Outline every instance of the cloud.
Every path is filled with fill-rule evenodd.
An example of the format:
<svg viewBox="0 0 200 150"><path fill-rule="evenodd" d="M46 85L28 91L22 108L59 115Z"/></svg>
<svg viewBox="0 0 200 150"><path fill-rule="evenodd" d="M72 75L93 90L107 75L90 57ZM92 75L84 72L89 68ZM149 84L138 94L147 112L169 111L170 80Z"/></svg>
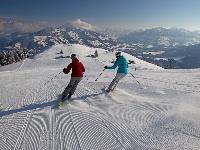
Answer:
<svg viewBox="0 0 200 150"><path fill-rule="evenodd" d="M76 20L71 23L72 25L73 26L77 28L86 29L86 30L95 31L96 29L96 27L90 24L79 19Z"/></svg>
<svg viewBox="0 0 200 150"><path fill-rule="evenodd" d="M0 33L3 34L7 34L15 32L25 33L26 32L33 32L38 31L42 29L47 26L47 23L45 22L28 22L26 21L13 18L10 18L0 17Z"/></svg>

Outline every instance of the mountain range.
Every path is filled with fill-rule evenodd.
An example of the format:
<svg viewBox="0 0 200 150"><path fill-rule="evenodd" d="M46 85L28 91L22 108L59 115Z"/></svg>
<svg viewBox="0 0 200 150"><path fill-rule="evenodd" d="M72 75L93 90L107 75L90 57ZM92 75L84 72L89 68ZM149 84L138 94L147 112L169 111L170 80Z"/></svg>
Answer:
<svg viewBox="0 0 200 150"><path fill-rule="evenodd" d="M28 32L24 33L20 32L16 32L2 36L0 38L0 63L2 66L15 62L22 60L26 57L31 57L43 51L53 45L62 44L78 44L85 45L90 47L103 48L107 49L112 50L113 45L117 44L116 40L113 39L106 34L104 33L100 33L93 30L89 30L87 27L89 24L82 22L79 19L79 22L73 22L73 25L64 26L56 27L48 27L36 32ZM81 27L84 26L84 28ZM20 56L17 55L20 54Z"/></svg>
<svg viewBox="0 0 200 150"><path fill-rule="evenodd" d="M16 19L4 19L4 25L5 26L6 22L9 26L11 24L9 32L4 33L0 30L1 31L0 42L0 65L2 66L25 59L27 57L32 57L48 48L53 45L62 44L78 44L85 45L90 47L106 49L112 51L117 50L126 52L146 61L156 64L164 68L199 68L200 64L198 60L199 55L200 37L200 32L194 31L189 31L184 29L172 28L168 28L170 29L160 27L149 29L131 32L131 31L123 33L122 29L118 32L111 30L100 30L95 26L83 21L79 19L74 21L69 24L56 27L51 27L39 26L43 28L39 30L37 25L34 29L34 33L29 30L25 32L14 28L15 24L20 21ZM168 60L173 60L173 64L169 65L170 61ZM33 26L32 24L24 23L28 26ZM3 20L1 17L0 22Z"/></svg>
<svg viewBox="0 0 200 150"><path fill-rule="evenodd" d="M118 40L122 41L122 42L130 44L134 44L138 46L134 51L129 48L125 49L125 51L134 55L142 59L147 61L158 65L163 67L164 68L180 68L184 69L189 68L199 68L200 64L198 60L200 55L200 32L196 31L189 31L184 29L172 28L168 29L159 27L157 28L149 29L142 31L132 32L128 34L118 38ZM173 60L173 63L171 67L169 63L169 60Z"/></svg>
<svg viewBox="0 0 200 150"><path fill-rule="evenodd" d="M141 43L143 44L145 48L165 48L182 46L184 45L185 46L192 45L200 43L200 33L195 31L190 31L183 29L173 28L165 29L167 28L158 27L156 28L149 29L142 31L138 31L132 32L119 38L119 40L120 40L127 43Z"/></svg>

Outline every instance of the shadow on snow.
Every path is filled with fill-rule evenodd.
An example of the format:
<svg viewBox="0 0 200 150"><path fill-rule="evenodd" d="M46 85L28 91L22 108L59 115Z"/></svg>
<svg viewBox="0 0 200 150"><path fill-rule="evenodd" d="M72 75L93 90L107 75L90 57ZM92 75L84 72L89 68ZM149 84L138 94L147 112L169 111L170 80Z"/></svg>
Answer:
<svg viewBox="0 0 200 150"><path fill-rule="evenodd" d="M0 111L0 117L9 115L17 113L31 110L44 108L47 107L51 106L52 109L54 109L58 108L58 104L59 100L57 99L49 102L39 103L35 103L23 106L20 108L15 109L7 110ZM74 99L80 100L84 100L89 97L92 97L97 96L104 93L105 92L100 92L100 93L88 95L81 96Z"/></svg>

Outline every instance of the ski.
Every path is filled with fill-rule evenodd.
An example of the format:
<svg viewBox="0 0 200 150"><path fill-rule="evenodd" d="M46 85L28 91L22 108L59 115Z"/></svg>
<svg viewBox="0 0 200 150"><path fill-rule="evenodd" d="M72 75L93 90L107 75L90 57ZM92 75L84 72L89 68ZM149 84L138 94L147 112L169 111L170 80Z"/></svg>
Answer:
<svg viewBox="0 0 200 150"><path fill-rule="evenodd" d="M70 99L66 98L65 97L64 101L60 100L58 103L58 107L61 108L65 106L66 105L70 104L70 102L71 102L75 99L73 98L68 98Z"/></svg>
<svg viewBox="0 0 200 150"><path fill-rule="evenodd" d="M105 88L100 89L102 90L102 93L105 93L107 95L113 93L114 90L109 90Z"/></svg>

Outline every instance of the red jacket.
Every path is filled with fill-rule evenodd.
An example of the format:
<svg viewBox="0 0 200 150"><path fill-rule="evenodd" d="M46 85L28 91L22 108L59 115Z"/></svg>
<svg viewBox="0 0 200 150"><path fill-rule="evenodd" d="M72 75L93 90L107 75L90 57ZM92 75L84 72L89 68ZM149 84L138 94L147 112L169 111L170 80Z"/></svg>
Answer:
<svg viewBox="0 0 200 150"><path fill-rule="evenodd" d="M71 63L66 67L68 68L64 68L63 71L65 74L68 74L72 68L72 72L71 77L83 77L83 73L85 72L85 69L82 63L76 58L74 59L72 59L72 63Z"/></svg>

